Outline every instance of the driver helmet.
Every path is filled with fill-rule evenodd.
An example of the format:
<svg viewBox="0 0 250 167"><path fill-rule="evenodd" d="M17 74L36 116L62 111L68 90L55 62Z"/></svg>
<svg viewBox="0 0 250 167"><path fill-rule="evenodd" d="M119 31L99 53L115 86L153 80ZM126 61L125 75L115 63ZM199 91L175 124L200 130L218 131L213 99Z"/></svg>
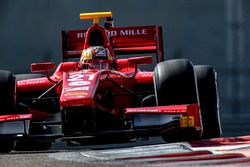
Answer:
<svg viewBox="0 0 250 167"><path fill-rule="evenodd" d="M89 68L96 69L108 69L110 65L113 61L113 58L109 50L109 49L106 48L102 46L92 46L88 48L83 50L81 55L80 62L80 63L84 65L88 65Z"/></svg>

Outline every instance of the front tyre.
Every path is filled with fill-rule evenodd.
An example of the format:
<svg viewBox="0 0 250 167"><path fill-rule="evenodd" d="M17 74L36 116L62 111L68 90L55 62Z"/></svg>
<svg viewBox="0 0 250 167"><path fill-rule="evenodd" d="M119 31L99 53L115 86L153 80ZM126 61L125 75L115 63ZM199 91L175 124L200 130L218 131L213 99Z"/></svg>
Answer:
<svg viewBox="0 0 250 167"><path fill-rule="evenodd" d="M154 70L154 81L156 100L157 105L161 106L166 105L171 105L190 104L199 103L197 89L196 79L194 70L193 65L189 60L183 59L178 59L176 60L171 60L162 62L157 65ZM199 136L194 129L187 129L184 133L184 131L179 129L175 129L174 131L161 134L163 139L168 142L174 142L186 140L193 140L198 138Z"/></svg>
<svg viewBox="0 0 250 167"><path fill-rule="evenodd" d="M0 70L0 115L3 115L12 114L16 112L16 80L15 76L12 72L8 71Z"/></svg>
<svg viewBox="0 0 250 167"><path fill-rule="evenodd" d="M194 70L193 65L189 60L183 59L179 59L175 60L171 60L162 62L158 64L157 65L154 70L154 80L156 99L157 105L161 106L162 105L170 105L189 104L198 103L198 97L197 88Z"/></svg>
<svg viewBox="0 0 250 167"><path fill-rule="evenodd" d="M12 114L16 113L16 80L15 76L12 72L8 71L0 70L0 115L5 115ZM0 139L0 152L3 153L7 153L14 149L15 145L15 143L14 139L10 138L2 138L4 139Z"/></svg>
<svg viewBox="0 0 250 167"><path fill-rule="evenodd" d="M211 66L205 65L197 65L194 67L197 79L198 88L200 104L201 116L202 117L203 131L202 138L211 138L220 137L222 132L221 129L220 119L219 112L219 96L217 82L217 74L215 70Z"/></svg>

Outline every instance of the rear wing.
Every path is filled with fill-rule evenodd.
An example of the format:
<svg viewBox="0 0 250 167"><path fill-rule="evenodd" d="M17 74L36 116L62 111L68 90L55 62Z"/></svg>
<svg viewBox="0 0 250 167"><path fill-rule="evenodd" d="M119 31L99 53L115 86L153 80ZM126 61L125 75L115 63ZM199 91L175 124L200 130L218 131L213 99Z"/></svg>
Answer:
<svg viewBox="0 0 250 167"><path fill-rule="evenodd" d="M135 27L111 27L106 29L109 37L112 44L115 55L120 55L141 54L154 53L157 57L157 61L160 62L164 60L163 47L162 30L162 26L139 26ZM62 31L62 53L63 61L70 58L80 57L83 49L87 30L73 30L69 31Z"/></svg>

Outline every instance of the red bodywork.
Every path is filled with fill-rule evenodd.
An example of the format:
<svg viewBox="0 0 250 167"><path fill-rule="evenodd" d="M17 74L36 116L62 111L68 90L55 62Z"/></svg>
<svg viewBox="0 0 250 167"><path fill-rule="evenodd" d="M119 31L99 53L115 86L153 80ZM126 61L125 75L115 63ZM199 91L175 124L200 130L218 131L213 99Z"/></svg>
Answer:
<svg viewBox="0 0 250 167"><path fill-rule="evenodd" d="M27 119L28 120L32 119L32 114L17 114L13 115L6 115L0 116L0 123L2 121L6 121L19 120L23 120Z"/></svg>
<svg viewBox="0 0 250 167"><path fill-rule="evenodd" d="M151 56L146 56L142 57L132 57L127 59L116 59L116 66L115 70L101 71L103 70L81 70L79 62L64 62L60 63L54 73L50 78L54 81L57 82L62 79L63 81L61 86L56 89L58 96L60 96L60 108L75 106L83 106L90 105L102 107L97 104L95 95L97 90L105 89L107 86L115 94L123 93L120 89L105 80L106 76L123 86L131 90L133 90L141 85L145 86L146 85L153 87L153 72L137 72L137 64L150 64L152 60ZM94 30L100 30L104 38L104 45L118 58L118 55L137 53L152 53L158 56L158 61L163 61L163 54L161 34L161 27L155 26L132 27L118 28L110 28L106 30L102 27L95 25L86 30L75 30L66 32L62 31L63 47L63 60L71 58L79 57L83 49L89 47L88 40L90 37L90 32ZM49 89L54 83L50 82L46 77L40 78L17 81L17 89L19 93L36 91ZM127 97L121 96L112 100L112 107L109 112L119 115L119 111L122 106L124 108L132 106L133 97L129 96ZM111 42L109 39L111 36Z"/></svg>
<svg viewBox="0 0 250 167"><path fill-rule="evenodd" d="M141 54L151 54L156 56L156 62L164 61L162 41L162 32L161 27L157 26L124 27L120 28L104 28L98 25L93 25L87 30L62 31L62 54L64 62L59 64L53 74L49 76L20 80L17 83L17 95L21 99L26 99L27 96L32 99L36 98L36 94L43 93L50 96L42 96L35 99L32 103L28 103L29 109L29 113L23 119L31 118L32 113L32 122L41 121L47 121L55 112L50 111L53 107L46 108L47 103L35 105L38 100L53 98L57 99L59 112L66 114L61 118L62 126L72 126L73 132L79 132L78 126L89 126L88 114L84 115L85 112L88 113L90 108L97 111L101 116L94 121L96 125L91 127L91 129L99 128L109 122L107 118L112 117L111 127L122 124L117 120L125 119L140 115L146 114L158 119L158 116L165 115L170 115L170 117L179 116L180 128L186 128L191 127L196 129L197 133L201 134L202 130L202 124L200 120L199 108L198 104L185 104L177 106L160 106L144 107L138 99L154 93L154 73L151 71L140 71L137 65L144 64L152 64L152 56L141 56L143 57L130 56L130 58L122 58L122 55ZM72 58L79 58L83 50L101 41L102 46L108 48L115 60L114 67L106 70L96 69L82 69L82 65L77 61L65 62ZM35 71L45 71L48 75L48 70L53 66L51 63L33 64L31 68ZM10 116L0 117L0 121L6 121L15 117ZM98 31L102 39L95 35L94 31ZM65 133L69 133L67 127L63 128ZM98 119L102 123L98 126ZM71 118L70 114L76 114ZM126 125L122 125L122 130ZM79 118L79 124L76 123ZM21 119L18 115L16 118ZM120 129L116 127L112 129Z"/></svg>

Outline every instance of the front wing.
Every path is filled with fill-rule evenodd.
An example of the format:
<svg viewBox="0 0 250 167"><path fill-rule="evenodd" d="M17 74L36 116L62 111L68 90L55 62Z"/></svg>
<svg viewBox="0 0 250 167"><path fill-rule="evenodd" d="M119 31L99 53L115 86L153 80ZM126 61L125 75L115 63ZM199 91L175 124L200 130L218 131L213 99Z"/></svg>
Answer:
<svg viewBox="0 0 250 167"><path fill-rule="evenodd" d="M186 105L162 106L149 107L129 108L125 109L126 124L128 125L126 129L123 128L119 130L113 130L101 132L95 132L87 134L81 134L68 136L55 134L47 134L33 135L29 133L32 120L32 114L28 114L10 115L0 116L0 138L3 137L10 136L16 138L18 137L18 140L26 139L49 138L61 138L64 140L73 140L79 138L97 137L117 135L118 136L153 136L160 135L164 133L171 132L176 129L180 130L184 130L190 128L194 129L199 137L202 132L202 123L200 117L198 104L188 104Z"/></svg>
<svg viewBox="0 0 250 167"><path fill-rule="evenodd" d="M199 112L199 108L198 104L186 104L188 105L183 105L163 106L148 107L132 108L127 108L125 112L126 117L127 116L132 116L134 119L134 127L137 128L148 126L159 126L175 120L179 120L180 124L180 128L192 127L196 129L197 131L201 131L202 129L201 121Z"/></svg>
<svg viewBox="0 0 250 167"><path fill-rule="evenodd" d="M0 116L0 136L7 136L20 137L29 135L30 122L32 118L32 114L17 114L13 115L4 115Z"/></svg>

